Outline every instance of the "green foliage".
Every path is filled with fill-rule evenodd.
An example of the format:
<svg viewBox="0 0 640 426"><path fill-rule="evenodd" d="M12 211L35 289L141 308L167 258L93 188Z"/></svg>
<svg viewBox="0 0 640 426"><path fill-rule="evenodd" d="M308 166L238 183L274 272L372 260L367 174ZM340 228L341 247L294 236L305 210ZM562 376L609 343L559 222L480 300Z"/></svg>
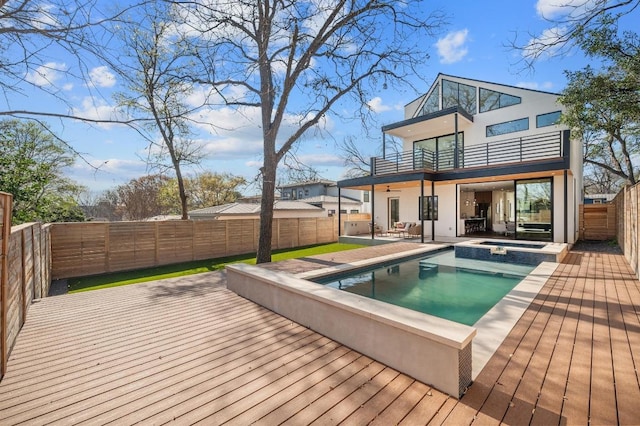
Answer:
<svg viewBox="0 0 640 426"><path fill-rule="evenodd" d="M246 184L246 179L240 176L236 176L229 173L219 173L205 172L190 178L184 178L184 184L189 210L204 208L234 202L242 196L238 189ZM166 182L160 190L159 197L162 204L166 206L172 213L179 213L181 208L177 179L174 178Z"/></svg>
<svg viewBox="0 0 640 426"><path fill-rule="evenodd" d="M568 84L561 98L561 103L568 107L563 119L585 143L585 161L624 179L630 184L635 184L638 178L637 156L640 152L640 41L637 33L627 32L619 36L612 18L604 17L602 26L597 29L578 33L577 43L588 56L602 61L603 65L598 71L590 66L575 72L567 71Z"/></svg>
<svg viewBox="0 0 640 426"><path fill-rule="evenodd" d="M51 222L58 221L83 221L84 217L76 202L76 198L82 188L62 175L65 168L73 164L74 156L65 145L56 138L45 126L31 121L25 122L17 120L2 120L0 124L0 190L13 194L13 222L16 224L33 221Z"/></svg>

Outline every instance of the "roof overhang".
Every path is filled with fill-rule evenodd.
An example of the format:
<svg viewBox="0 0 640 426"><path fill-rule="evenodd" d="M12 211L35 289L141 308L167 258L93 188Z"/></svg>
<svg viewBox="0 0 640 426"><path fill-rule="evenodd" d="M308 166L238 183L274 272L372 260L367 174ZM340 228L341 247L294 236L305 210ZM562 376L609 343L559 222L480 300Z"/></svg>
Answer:
<svg viewBox="0 0 640 426"><path fill-rule="evenodd" d="M382 132L389 135L404 138L414 138L426 133L437 135L455 132L455 120L457 115L460 125L473 123L473 116L457 105L443 110L437 111L433 113L412 118L387 125L382 127Z"/></svg>

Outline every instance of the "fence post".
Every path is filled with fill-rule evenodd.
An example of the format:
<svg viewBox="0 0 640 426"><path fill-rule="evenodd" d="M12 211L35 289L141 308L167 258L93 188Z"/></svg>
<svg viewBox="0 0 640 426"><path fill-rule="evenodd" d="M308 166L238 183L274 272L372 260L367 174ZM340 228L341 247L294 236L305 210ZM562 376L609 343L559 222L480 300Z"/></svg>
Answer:
<svg viewBox="0 0 640 426"><path fill-rule="evenodd" d="M11 229L12 197L10 194L0 193L0 226L1 224L0 233L0 309L1 313L0 326L0 379L5 375L7 367L8 356L7 333L7 297L8 275L8 246Z"/></svg>

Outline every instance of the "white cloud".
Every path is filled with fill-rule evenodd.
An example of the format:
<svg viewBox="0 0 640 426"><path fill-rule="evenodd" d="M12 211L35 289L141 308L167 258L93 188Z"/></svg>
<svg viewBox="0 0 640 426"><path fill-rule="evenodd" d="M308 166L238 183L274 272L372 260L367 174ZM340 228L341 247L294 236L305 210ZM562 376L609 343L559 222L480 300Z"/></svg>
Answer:
<svg viewBox="0 0 640 426"><path fill-rule="evenodd" d="M566 42L562 41L563 38L566 33L566 27L552 27L544 30L540 36L535 38L530 39L526 46L522 49L522 55L525 57L537 58L538 57L552 57L565 46Z"/></svg>
<svg viewBox="0 0 640 426"><path fill-rule="evenodd" d="M339 156L331 154L304 154L302 155L297 155L296 158L304 164L314 167L321 166L333 166L342 167L344 164L344 160L339 157Z"/></svg>
<svg viewBox="0 0 640 426"><path fill-rule="evenodd" d="M380 113L394 109L390 106L386 105L384 105L382 100L381 97L374 97L374 98L370 100L367 104L372 111L376 113Z"/></svg>
<svg viewBox="0 0 640 426"><path fill-rule="evenodd" d="M529 89L538 90L548 91L552 90L554 86L552 82L547 81L542 83L534 82L520 82L516 84L516 86Z"/></svg>
<svg viewBox="0 0 640 426"><path fill-rule="evenodd" d="M98 87L113 87L116 83L116 79L114 74L110 72L107 66L101 66L92 69L89 74L90 79L93 86Z"/></svg>
<svg viewBox="0 0 640 426"><path fill-rule="evenodd" d="M93 191L102 191L128 182L132 179L148 174L149 172L147 164L141 160L133 160L113 158L89 160L89 164L83 161L77 161L69 170L67 174L71 179L84 185Z"/></svg>
<svg viewBox="0 0 640 426"><path fill-rule="evenodd" d="M577 16L592 8L597 0L538 0L536 4L536 11L538 15L544 19L554 19L563 16Z"/></svg>
<svg viewBox="0 0 640 426"><path fill-rule="evenodd" d="M25 78L27 81L37 86L51 86L53 85L64 76L64 74L67 70L67 65L63 63L50 62L38 67L32 71L28 72Z"/></svg>
<svg viewBox="0 0 640 426"><path fill-rule="evenodd" d="M81 107L77 108L74 108L72 112L75 116L85 118L91 120L114 120L121 119L120 115L116 107L109 105L104 100L97 100L91 97L85 97L82 102ZM106 123L102 123L98 126L105 128L110 128L115 124Z"/></svg>
<svg viewBox="0 0 640 426"><path fill-rule="evenodd" d="M436 46L440 57L440 62L444 64L451 64L462 60L468 52L468 50L465 44L467 42L468 30L464 29L459 31L450 33L436 42Z"/></svg>

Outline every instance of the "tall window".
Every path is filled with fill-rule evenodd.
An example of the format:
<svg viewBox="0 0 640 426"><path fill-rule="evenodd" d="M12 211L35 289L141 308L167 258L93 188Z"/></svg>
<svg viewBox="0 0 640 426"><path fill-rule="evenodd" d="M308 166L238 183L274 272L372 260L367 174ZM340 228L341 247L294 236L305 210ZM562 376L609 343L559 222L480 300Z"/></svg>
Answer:
<svg viewBox="0 0 640 426"><path fill-rule="evenodd" d="M440 110L439 105L440 84L436 82L431 93L426 100L422 108L421 115L424 115L435 112Z"/></svg>
<svg viewBox="0 0 640 426"><path fill-rule="evenodd" d="M515 186L516 190L516 219L517 223L516 234L517 238L548 241L552 239L552 181L550 177L544 179L522 180L516 182Z"/></svg>
<svg viewBox="0 0 640 426"><path fill-rule="evenodd" d="M458 105L464 109L468 113L473 115L477 113L476 106L476 88L477 87L442 79L442 109L444 109Z"/></svg>
<svg viewBox="0 0 640 426"><path fill-rule="evenodd" d="M438 196L426 196L422 197L419 197L419 220L422 220L424 217L424 220L438 220Z"/></svg>
<svg viewBox="0 0 640 426"><path fill-rule="evenodd" d="M511 95L487 89L481 88L479 90L480 105L479 109L481 113L521 103L521 97Z"/></svg>
<svg viewBox="0 0 640 426"><path fill-rule="evenodd" d="M422 168L434 170L441 170L452 169L454 166L455 134L448 135L422 140L414 142L414 164L415 168ZM464 136L463 132L458 132L458 156L463 151L464 145ZM424 155L423 150L428 152L429 155ZM435 156L430 154L435 152Z"/></svg>

